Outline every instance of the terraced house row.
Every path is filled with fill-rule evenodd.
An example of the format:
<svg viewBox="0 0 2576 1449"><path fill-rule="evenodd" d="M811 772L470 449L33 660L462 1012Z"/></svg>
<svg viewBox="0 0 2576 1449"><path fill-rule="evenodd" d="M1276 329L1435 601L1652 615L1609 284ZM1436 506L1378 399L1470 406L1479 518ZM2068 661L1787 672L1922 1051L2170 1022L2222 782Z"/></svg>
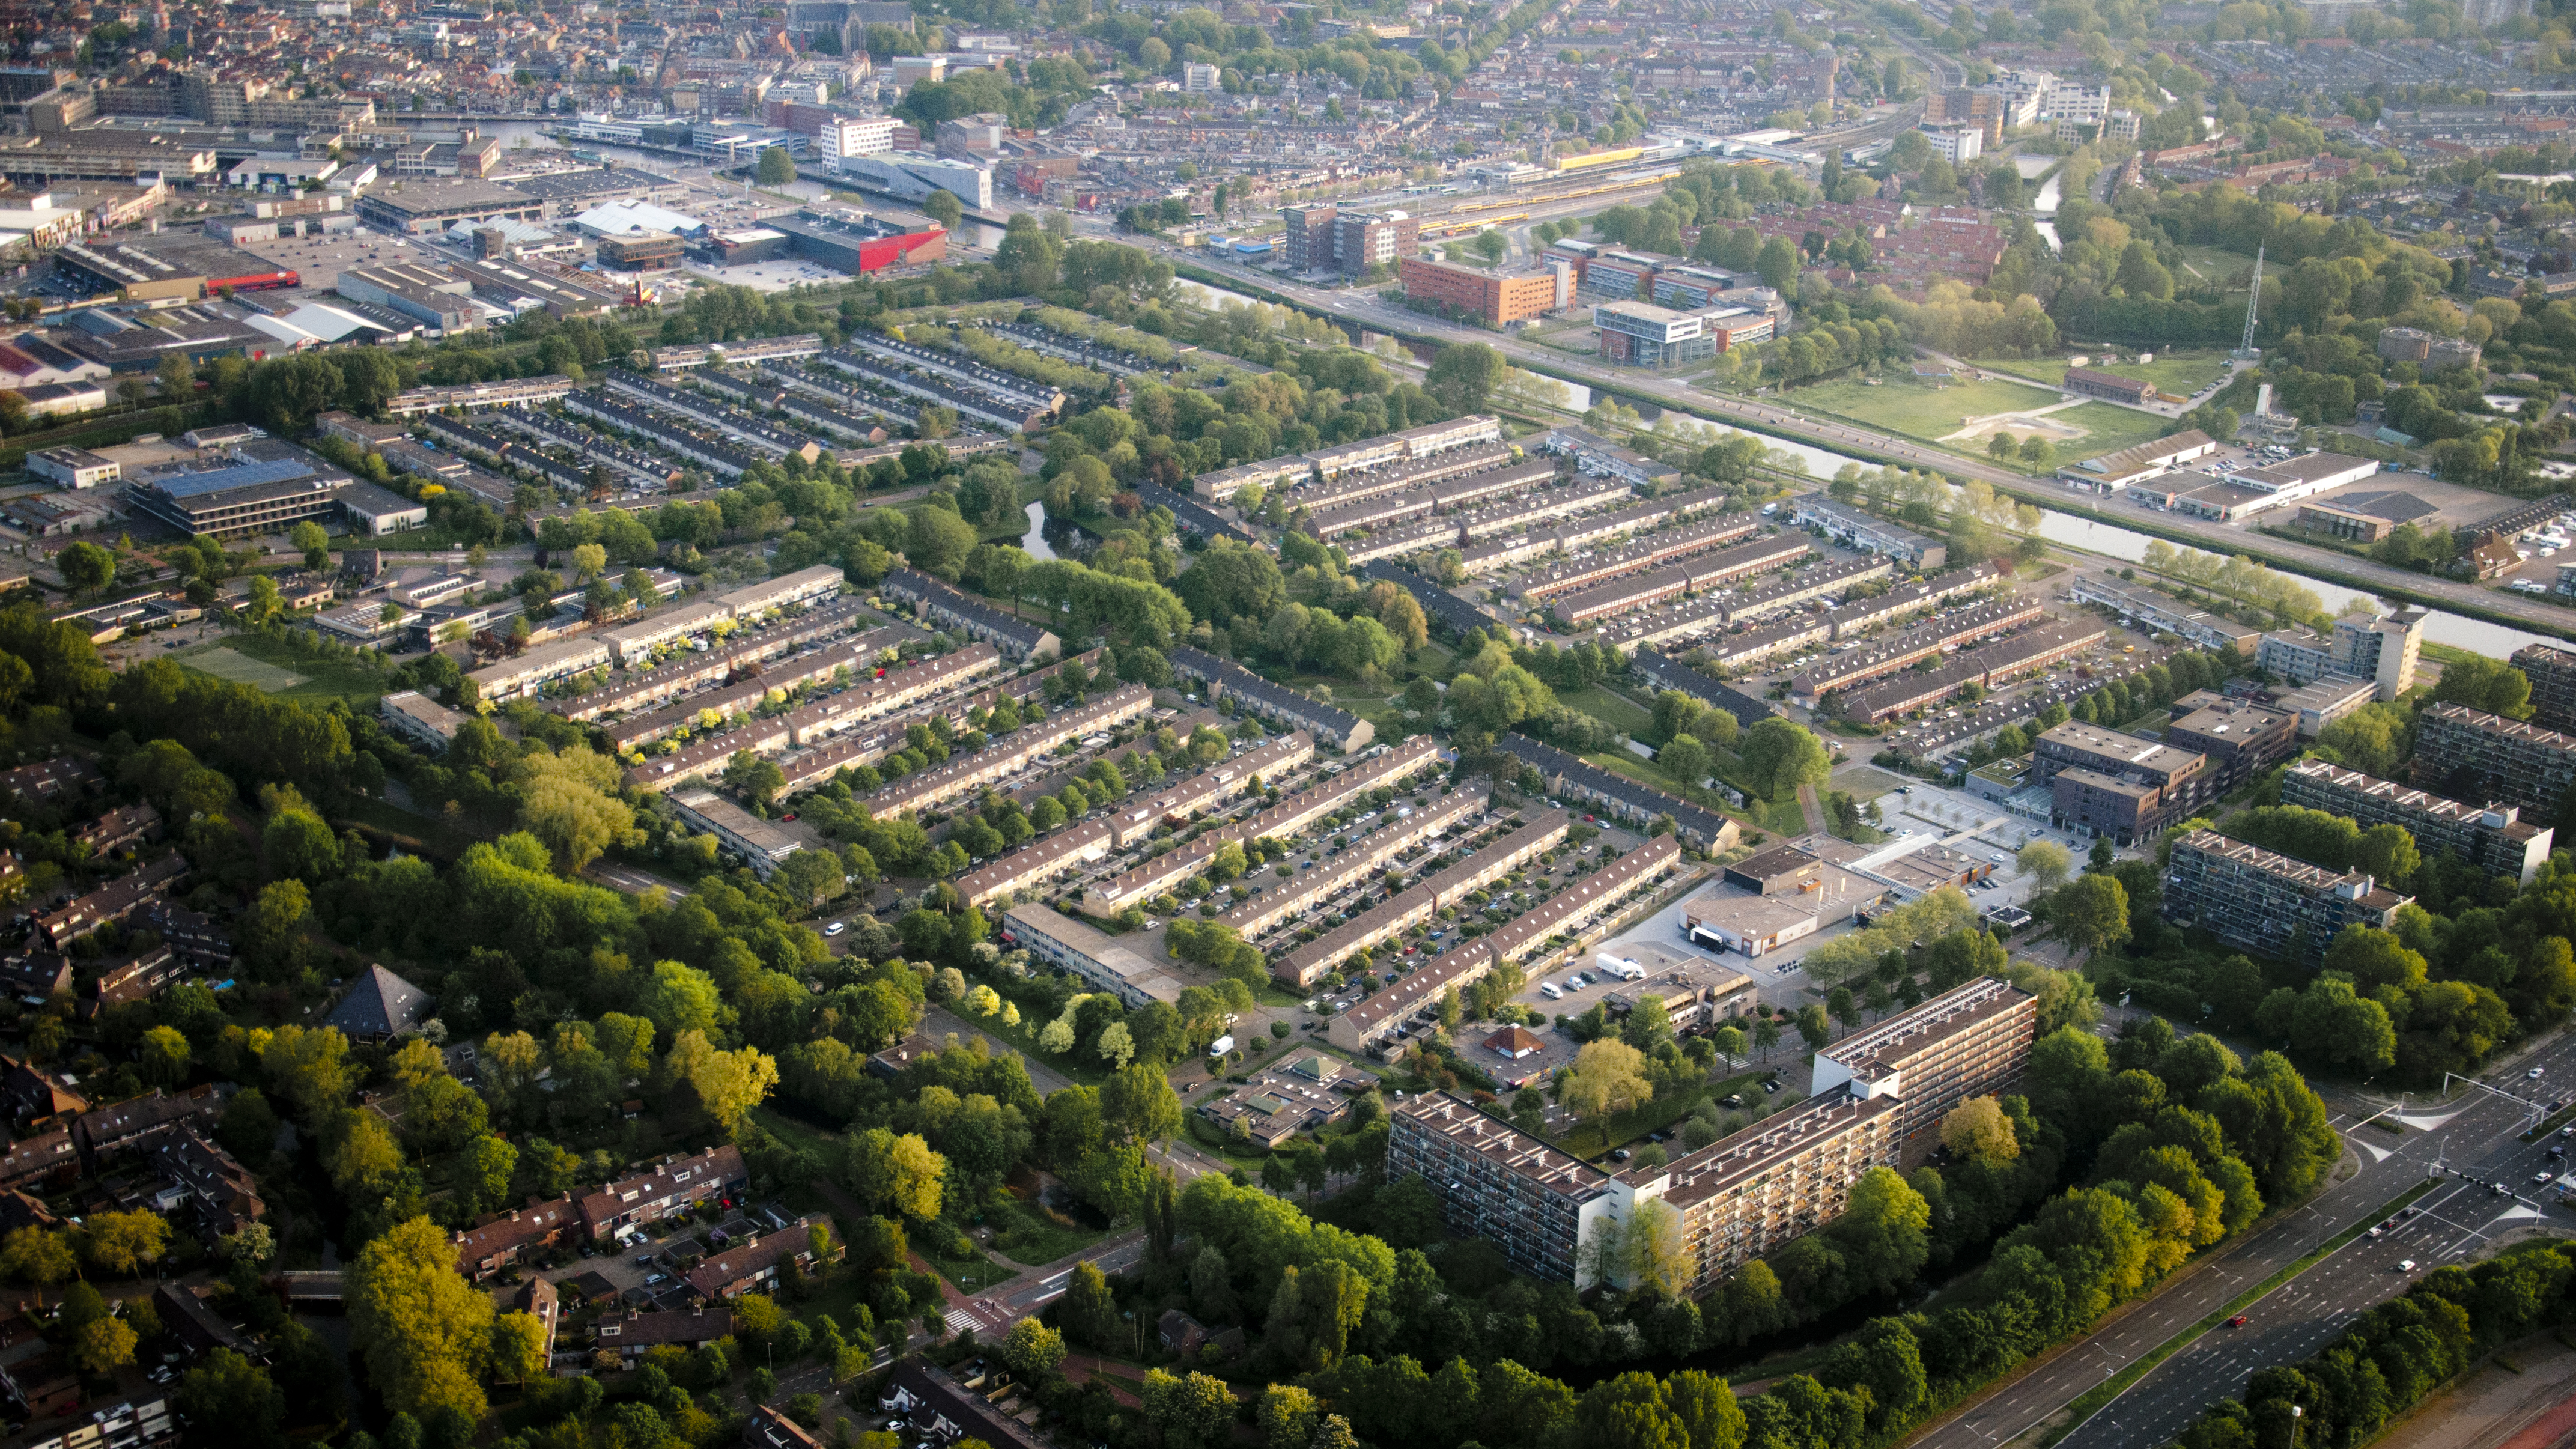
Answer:
<svg viewBox="0 0 2576 1449"><path fill-rule="evenodd" d="M934 808L980 786L1012 774L1063 742L1144 716L1152 707L1152 692L1140 685L1127 685L1080 707L1026 725L978 750L891 783L864 801L877 818Z"/></svg>
<svg viewBox="0 0 2576 1449"><path fill-rule="evenodd" d="M1469 985L1507 964L1523 964L1535 974L1554 968L1551 963L1572 960L1615 922L1618 909L1667 878L1680 863L1681 847L1673 837L1655 838L1592 874L1580 878L1483 938L1462 943L1335 1017L1327 1027L1327 1040L1351 1052L1374 1051L1414 1016L1436 1005L1448 990ZM1565 944L1547 951L1548 943L1560 940Z"/></svg>
<svg viewBox="0 0 2576 1449"><path fill-rule="evenodd" d="M1155 897L1196 873L1227 843L1245 844L1262 838L1293 839L1317 821L1381 787L1396 788L1440 768L1439 749L1429 736L1418 736L1350 766L1328 766L1324 779L1254 816L1214 827L1109 881L1093 883L1084 893L1083 909L1097 916L1110 916Z"/></svg>
<svg viewBox="0 0 2576 1449"><path fill-rule="evenodd" d="M1624 547L1573 560L1525 577L1513 586L1512 595L1526 607L1616 578L1645 571L1672 560L1747 540L1760 530L1759 520L1746 516L1727 516L1636 537Z"/></svg>
<svg viewBox="0 0 2576 1449"><path fill-rule="evenodd" d="M1687 593L1704 591L1787 566L1814 552L1803 539L1777 538L1757 541L1567 595L1554 601L1549 612L1559 627L1570 627L1648 606Z"/></svg>
<svg viewBox="0 0 2576 1449"><path fill-rule="evenodd" d="M856 601L835 603L720 642L704 652L686 652L663 665L579 695L547 703L547 711L572 722L586 722L664 703L691 691L728 679L737 671L785 657L811 644L828 641L851 631L871 618ZM901 642L902 631L890 628L867 631L860 639L876 641L881 649Z"/></svg>
<svg viewBox="0 0 2576 1449"><path fill-rule="evenodd" d="M1873 724L1947 700L1972 684L1989 688L2089 650L2108 638L2107 628L2095 618L2047 621L2016 635L1960 653L1951 663L1926 672L1904 674L1888 682L1848 693L1838 705L1846 719Z"/></svg>
<svg viewBox="0 0 2576 1449"><path fill-rule="evenodd" d="M1563 840L1573 818L1564 810L1550 810L1479 848L1477 853L1396 894L1383 903L1272 962L1273 975L1291 990L1307 990L1343 961L1386 940L1551 849Z"/></svg>
<svg viewBox="0 0 2576 1449"><path fill-rule="evenodd" d="M1817 1094L1799 1106L1668 1163L1612 1174L1578 1161L1490 1116L1458 1092L1427 1093L1395 1105L1386 1167L1391 1178L1418 1177L1440 1198L1451 1231L1491 1239L1522 1270L1589 1288L1594 1282L1589 1242L1632 1221L1639 1203L1659 1199L1678 1212L1691 1270L1684 1292L1705 1293L1730 1271L1827 1223L1847 1209L1852 1185L1873 1166L1895 1166L1905 1141L1963 1097L1993 1093L2017 1078L2028 1062L2037 1001L1996 978L1980 978L1817 1054Z"/></svg>
<svg viewBox="0 0 2576 1449"><path fill-rule="evenodd" d="M1219 923L1233 928L1244 940L1257 940L1262 934L1331 899L1347 888L1366 882L1408 850L1454 825L1484 814L1489 800L1484 791L1457 791L1420 810L1398 806L1383 825L1355 839L1321 867L1291 880L1273 883L1218 917Z"/></svg>
<svg viewBox="0 0 2576 1449"><path fill-rule="evenodd" d="M1063 652L1060 639L1043 624L1025 619L966 594L931 575L903 566L892 569L880 587L881 595L913 604L921 617L938 627L955 630L971 638L988 642L1016 660Z"/></svg>
<svg viewBox="0 0 2576 1449"><path fill-rule="evenodd" d="M1675 494L1630 507L1571 521L1560 528L1494 539L1463 551L1462 569L1473 574L1559 553L1572 553L1600 541L1659 527L1723 505L1732 495L1723 488L1706 488Z"/></svg>
<svg viewBox="0 0 2576 1449"><path fill-rule="evenodd" d="M1273 683L1238 664L1190 646L1176 645L1167 655L1175 676L1205 685L1210 704L1231 697L1242 710L1278 726L1310 730L1320 740L1346 752L1362 748L1374 739L1374 723L1286 686Z"/></svg>
<svg viewBox="0 0 2576 1449"><path fill-rule="evenodd" d="M1265 743L1120 808L1103 819L1087 822L1034 841L961 878L957 887L969 904L981 905L1007 894L1015 896L1054 881L1067 872L1106 858L1110 853L1143 844L1159 828L1183 829L1195 818L1257 788L1260 782L1296 768L1313 759L1313 737L1301 731Z"/></svg>
<svg viewBox="0 0 2576 1449"><path fill-rule="evenodd" d="M1485 505L1377 533L1364 539L1338 542L1348 560L1355 563L1431 550L1466 547L1478 540L1553 519L1582 514L1633 496L1625 483L1578 479L1552 487L1533 486L1553 475L1554 465L1543 460L1502 471L1518 479L1514 486L1525 490Z"/></svg>
<svg viewBox="0 0 2576 1449"><path fill-rule="evenodd" d="M1697 637L1710 631L1759 620L1888 576L1892 566L1883 558L1831 560L1801 568L1776 581L1741 592L1714 593L1635 618L1624 619L1600 632L1601 644L1626 649Z"/></svg>
<svg viewBox="0 0 2576 1449"><path fill-rule="evenodd" d="M1320 489L1297 500L1302 506L1330 508L1386 492L1399 492L1466 471L1491 466L1494 455L1481 451L1501 444L1500 420L1490 415L1471 415L1447 422L1205 473L1192 478L1192 491L1204 501L1227 504L1248 484L1272 490L1318 481L1340 487ZM1344 476L1379 469L1363 479Z"/></svg>
<svg viewBox="0 0 2576 1449"><path fill-rule="evenodd" d="M784 714L748 720L741 729L693 740L672 754L647 760L628 771L628 781L644 789L665 790L719 768L737 750L769 755L806 742L805 732L827 733L854 723L865 714L883 713L1000 670L1000 658L988 645L975 645L909 666ZM854 676L873 675L876 652L864 640L801 656L787 671L688 700L659 713L610 728L611 743L623 750L713 714L722 720L753 709L771 693L829 681L846 668Z"/></svg>
<svg viewBox="0 0 2576 1449"><path fill-rule="evenodd" d="M1107 650L1098 648L1086 654L1011 678L995 686L970 694L956 695L821 741L779 760L789 794L821 783L846 768L873 764L908 746L910 729L916 724L936 729L935 721L945 721L953 732L970 727L970 716L978 707L989 711L1007 699L1024 705L1044 693L1065 664L1079 663L1095 669Z"/></svg>
<svg viewBox="0 0 2576 1449"><path fill-rule="evenodd" d="M1815 662L1791 680L1791 696L1810 710L1822 696L1910 668L1917 663L2039 620L2043 614L2038 600L2016 595L1958 611L1918 624L1873 647L1855 649Z"/></svg>
<svg viewBox="0 0 2576 1449"><path fill-rule="evenodd" d="M1459 469L1444 482L1397 492L1387 492L1321 509L1301 507L1308 532L1318 539L1329 539L1364 528L1380 528L1440 513L1455 512L1554 480L1558 473L1554 461L1545 459L1513 464L1507 448L1474 449L1476 467ZM1461 454L1458 461L1465 462L1470 455Z"/></svg>

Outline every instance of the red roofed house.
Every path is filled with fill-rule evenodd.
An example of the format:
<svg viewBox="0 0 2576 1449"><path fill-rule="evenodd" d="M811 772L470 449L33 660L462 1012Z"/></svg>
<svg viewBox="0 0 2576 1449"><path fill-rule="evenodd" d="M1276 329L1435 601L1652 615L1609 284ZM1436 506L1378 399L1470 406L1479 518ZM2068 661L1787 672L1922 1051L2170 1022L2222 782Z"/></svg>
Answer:
<svg viewBox="0 0 2576 1449"><path fill-rule="evenodd" d="M594 1239L610 1237L621 1227L653 1222L685 1211L704 1201L723 1198L748 1186L748 1173L738 1149L728 1143L692 1156L672 1156L648 1172L614 1182L582 1198L578 1210L585 1230Z"/></svg>
<svg viewBox="0 0 2576 1449"><path fill-rule="evenodd" d="M516 1262L531 1249L556 1245L579 1218L573 1199L568 1195L549 1201L531 1196L528 1205L486 1215L468 1229L455 1233L459 1273L477 1282L487 1279Z"/></svg>
<svg viewBox="0 0 2576 1449"><path fill-rule="evenodd" d="M1508 1059L1516 1060L1540 1052L1544 1045L1540 1039L1525 1028L1515 1024L1504 1028L1489 1036L1482 1045Z"/></svg>
<svg viewBox="0 0 2576 1449"><path fill-rule="evenodd" d="M783 1230L742 1240L686 1273L685 1280L702 1298L713 1300L771 1288L788 1268L801 1273L816 1265L809 1225L817 1219L805 1218ZM836 1242L829 1250L836 1258L841 1250Z"/></svg>

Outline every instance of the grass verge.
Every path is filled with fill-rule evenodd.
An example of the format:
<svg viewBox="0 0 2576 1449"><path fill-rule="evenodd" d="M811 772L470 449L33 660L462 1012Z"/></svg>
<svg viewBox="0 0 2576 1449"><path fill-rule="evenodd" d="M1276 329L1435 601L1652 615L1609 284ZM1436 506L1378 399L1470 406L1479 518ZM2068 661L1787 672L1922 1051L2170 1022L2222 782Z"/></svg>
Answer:
<svg viewBox="0 0 2576 1449"><path fill-rule="evenodd" d="M2520 1140L2534 1142L2553 1134L2572 1121L2576 1121L2576 1105L2572 1105L2549 1116Z"/></svg>
<svg viewBox="0 0 2576 1449"><path fill-rule="evenodd" d="M2042 1437L2040 1449L2056 1444L2167 1359L2303 1273L2367 1231L2369 1227L2424 1196L2439 1184L2427 1181L2416 1185L2308 1254L2294 1261L2182 1331L2114 1376L2070 1402L2066 1412L2072 1417Z"/></svg>

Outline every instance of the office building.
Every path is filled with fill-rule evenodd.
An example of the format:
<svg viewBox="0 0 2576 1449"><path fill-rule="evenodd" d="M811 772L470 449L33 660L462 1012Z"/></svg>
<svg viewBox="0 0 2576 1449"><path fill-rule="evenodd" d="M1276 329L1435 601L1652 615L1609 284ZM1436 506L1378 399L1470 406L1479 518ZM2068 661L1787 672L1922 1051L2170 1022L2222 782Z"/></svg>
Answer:
<svg viewBox="0 0 2576 1449"><path fill-rule="evenodd" d="M1977 159L1983 153L1984 127L1973 124L1958 125L1925 125L1919 129L1936 156L1954 166Z"/></svg>
<svg viewBox="0 0 2576 1449"><path fill-rule="evenodd" d="M2419 713L2412 782L2454 799L2502 800L2545 815L2555 816L2576 784L2576 739L2529 723L2508 720L2451 703L2436 703Z"/></svg>
<svg viewBox="0 0 2576 1449"><path fill-rule="evenodd" d="M1420 1176L1440 1199L1451 1231L1492 1241L1523 1271L1589 1288L1595 1282L1585 1248L1595 1235L1627 1221L1640 1201L1659 1198L1679 1212L1690 1267L1685 1292L1703 1293L1730 1271L1840 1216L1853 1184L1872 1166L1894 1165L1911 1121L1919 1131L1963 1097L1992 1092L2017 1077L2027 1060L2036 1002L2001 981L1983 978L1908 1011L1851 1040L1861 1048L1840 1061L1818 1057L1818 1093L1806 1103L1665 1165L1607 1174L1519 1133L1454 1092L1426 1093L1394 1105L1387 1166L1391 1180Z"/></svg>
<svg viewBox="0 0 2576 1449"><path fill-rule="evenodd" d="M1400 258L1413 255L1419 248L1420 219L1401 210L1378 213L1337 213L1331 222L1335 265L1346 276L1360 276L1376 266L1392 269Z"/></svg>
<svg viewBox="0 0 2576 1449"><path fill-rule="evenodd" d="M2176 703L2177 716L2165 730L2165 745L2205 756L2216 770L2218 794L2226 794L2297 750L2297 714L2197 690Z"/></svg>
<svg viewBox="0 0 2576 1449"><path fill-rule="evenodd" d="M2203 755L2166 743L2148 740L2078 721L2066 721L2042 733L2034 747L2028 785L2050 789L2053 802L2052 825L2075 828L2128 845L2154 837L2169 824L2198 810L2217 792L2216 773Z"/></svg>
<svg viewBox="0 0 2576 1449"><path fill-rule="evenodd" d="M2536 642L2515 652L2509 662L2524 673L2531 686L2529 701L2534 711L2533 721L2550 730L2576 729L2576 650Z"/></svg>
<svg viewBox="0 0 2576 1449"><path fill-rule="evenodd" d="M2554 844L2554 827L2523 822L2518 807L2507 804L2480 806L2448 799L2396 782L2380 779L2319 759L2294 761L2282 778L2282 804L2313 809L2352 820L2363 829L2391 823L2407 830L2424 856L2447 852L2493 875L2506 875L2528 886Z"/></svg>
<svg viewBox="0 0 2576 1449"><path fill-rule="evenodd" d="M1439 301L1454 311L1500 326L1532 318L1571 305L1573 298L1572 268L1562 262L1542 270L1509 272L1408 256L1399 260L1399 276L1408 299Z"/></svg>
<svg viewBox="0 0 2576 1449"><path fill-rule="evenodd" d="M2350 924L2390 929L2397 909L2413 899L2381 887L2367 873L2331 871L2202 829L2176 839L2164 883L2163 918L2177 926L2201 926L2233 945L2317 967L2334 939Z"/></svg>

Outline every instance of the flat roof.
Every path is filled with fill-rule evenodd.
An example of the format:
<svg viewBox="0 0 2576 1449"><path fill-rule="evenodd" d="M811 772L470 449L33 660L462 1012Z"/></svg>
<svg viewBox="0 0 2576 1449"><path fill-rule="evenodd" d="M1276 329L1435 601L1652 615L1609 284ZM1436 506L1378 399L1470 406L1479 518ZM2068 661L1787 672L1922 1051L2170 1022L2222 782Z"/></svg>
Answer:
<svg viewBox="0 0 2576 1449"><path fill-rule="evenodd" d="M1871 1080L1902 1065L1902 1060L2036 997L2000 978L1988 976L1976 979L1853 1035L1819 1052L1818 1057L1844 1066L1860 1079Z"/></svg>

